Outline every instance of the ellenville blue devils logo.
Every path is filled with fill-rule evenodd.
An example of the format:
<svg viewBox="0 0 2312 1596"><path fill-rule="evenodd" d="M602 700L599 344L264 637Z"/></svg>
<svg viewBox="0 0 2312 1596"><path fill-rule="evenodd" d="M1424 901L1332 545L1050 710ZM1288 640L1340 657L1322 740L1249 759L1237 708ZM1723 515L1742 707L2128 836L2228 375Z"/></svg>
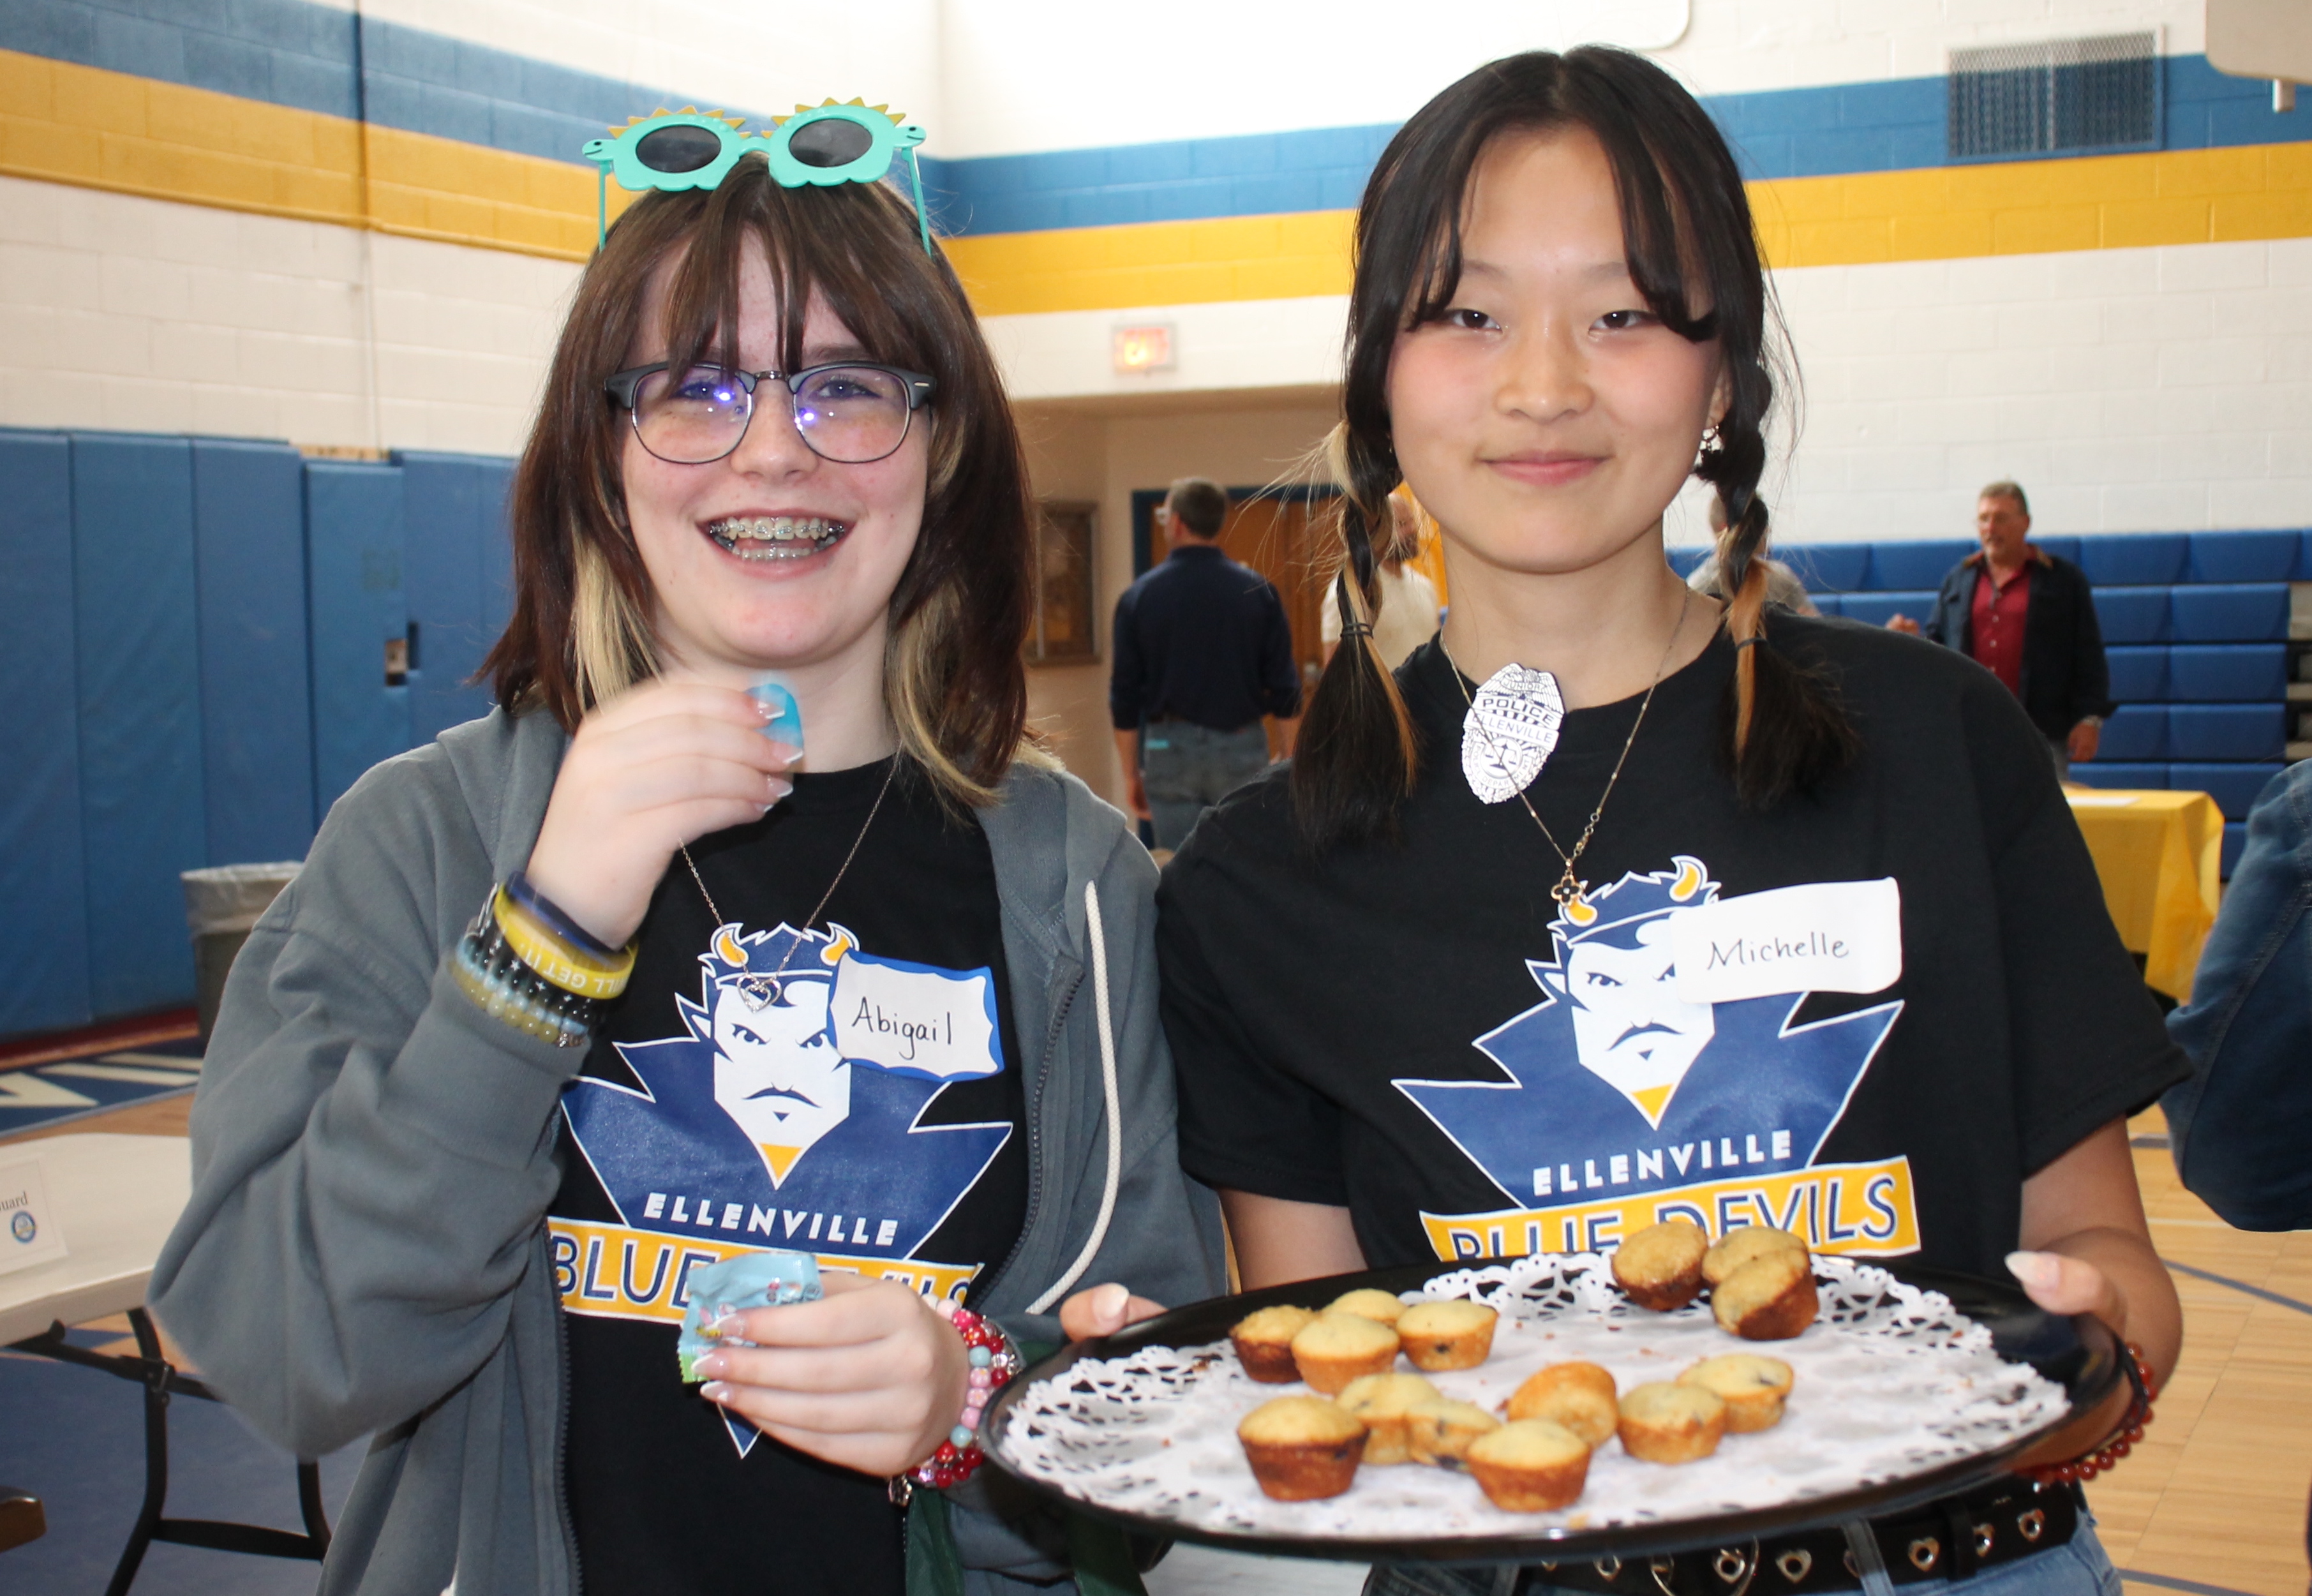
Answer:
<svg viewBox="0 0 2312 1596"><path fill-rule="evenodd" d="M677 1324L692 1268L739 1253L774 1247L815 1252L823 1266L905 1282L929 1297L959 1299L987 1260L930 1260L917 1253L991 1164L1012 1132L1008 1122L928 1127L920 1122L950 1082L999 1074L1004 1066L991 969L958 972L867 954L841 925L824 934L788 926L747 934L736 924L720 927L705 954L700 998L677 997L683 1034L616 1048L638 1085L582 1075L565 1092L563 1106L573 1140L619 1214L617 1224L551 1217L548 1236L565 1311ZM755 1438L751 1427L730 1421L742 1454Z"/></svg>
<svg viewBox="0 0 2312 1596"><path fill-rule="evenodd" d="M1899 999L1802 1025L1796 1019L1810 990L1883 991L1900 972L1899 911L1893 881L1825 883L1724 899L1703 861L1679 855L1668 871L1632 874L1567 904L1550 925L1553 958L1526 961L1542 995L1534 1005L1473 1041L1497 1068L1493 1079L1395 1083L1500 1189L1503 1207L1483 1214L1423 1216L1440 1258L1609 1249L1631 1232L1668 1217L1687 1217L1714 1234L1756 1223L1800 1232L1819 1250L1899 1254L1919 1245L1907 1159L1848 1166L1814 1162L1903 1007Z"/></svg>

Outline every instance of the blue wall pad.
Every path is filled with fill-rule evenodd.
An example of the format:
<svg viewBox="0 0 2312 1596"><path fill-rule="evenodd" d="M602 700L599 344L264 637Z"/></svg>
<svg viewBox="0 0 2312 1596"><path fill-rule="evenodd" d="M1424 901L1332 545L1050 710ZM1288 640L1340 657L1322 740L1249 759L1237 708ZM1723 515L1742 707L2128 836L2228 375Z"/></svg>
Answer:
<svg viewBox="0 0 2312 1596"><path fill-rule="evenodd" d="M2078 565L2080 559L2081 537L2068 535L2054 535L2045 537L2034 536L2029 539L2032 545L2053 557Z"/></svg>
<svg viewBox="0 0 2312 1596"><path fill-rule="evenodd" d="M2168 754L2168 713L2166 706L2122 704L2106 721L2099 744L2097 763L2104 759L2124 762L2160 760Z"/></svg>
<svg viewBox="0 0 2312 1596"><path fill-rule="evenodd" d="M2275 703L2264 705L2174 704L2168 707L2169 756L2176 760L2278 760L2284 755L2286 706Z"/></svg>
<svg viewBox="0 0 2312 1596"><path fill-rule="evenodd" d="M1872 545L1868 586L1875 590L1939 590L1951 567L1981 547L1974 539L1885 541Z"/></svg>
<svg viewBox="0 0 2312 1596"><path fill-rule="evenodd" d="M412 745L424 745L445 729L486 714L492 700L486 686L465 686L504 627L510 602L510 538L505 510L512 462L490 457L410 452L398 456L403 472L407 541L406 580L409 616L416 644L410 685L409 734Z"/></svg>
<svg viewBox="0 0 2312 1596"><path fill-rule="evenodd" d="M2165 790L2168 785L2168 767L2165 763L2108 761L2100 756L2093 762L2071 764L2071 777L2074 783L2097 788L2131 790Z"/></svg>
<svg viewBox="0 0 2312 1596"><path fill-rule="evenodd" d="M301 456L289 445L197 439L191 444L199 604L200 686L204 747L207 864L221 864L302 859L314 823Z"/></svg>
<svg viewBox="0 0 2312 1596"><path fill-rule="evenodd" d="M2290 590L2285 583L2211 584L2176 587L2172 593L2173 636L2179 642L2267 641L2284 642L2289 637Z"/></svg>
<svg viewBox="0 0 2312 1596"><path fill-rule="evenodd" d="M1789 565L1812 593L1828 592L1840 593L1865 587L1870 561L1870 546L1866 543L1841 544L1798 544L1773 548L1775 557Z"/></svg>
<svg viewBox="0 0 2312 1596"><path fill-rule="evenodd" d="M1688 576L1707 557L1711 551L1706 546L1694 546L1666 548L1666 557L1670 566L1682 578Z"/></svg>
<svg viewBox="0 0 2312 1596"><path fill-rule="evenodd" d="M2095 590L2093 599L2100 631L2106 644L2148 644L2165 640L2169 635L2169 590L2163 588L2109 588Z"/></svg>
<svg viewBox="0 0 2312 1596"><path fill-rule="evenodd" d="M2274 701L2285 697L2288 646L2285 643L2220 645L2173 645L2168 651L2168 698L2185 701Z"/></svg>
<svg viewBox="0 0 2312 1596"><path fill-rule="evenodd" d="M1843 614L1843 595L1835 592L1810 592L1808 596L1820 614L1826 617L1839 616Z"/></svg>
<svg viewBox="0 0 2312 1596"><path fill-rule="evenodd" d="M98 1014L121 1014L189 1003L193 995L193 963L179 875L206 863L206 837L191 449L184 438L82 434L72 438L73 537L82 804L92 1008Z"/></svg>
<svg viewBox="0 0 2312 1596"><path fill-rule="evenodd" d="M2168 648L2158 645L2108 645L2105 653L2109 671L2111 697L2122 703L2164 701L2168 696Z"/></svg>
<svg viewBox="0 0 2312 1596"><path fill-rule="evenodd" d="M2296 575L2301 534L2292 531L2251 531L2191 533L2190 580L2201 583L2237 583L2289 581Z"/></svg>
<svg viewBox="0 0 2312 1596"><path fill-rule="evenodd" d="M2245 848L2247 829L2244 822L2229 821L2224 825L2220 853L2220 875L2222 880L2229 880Z"/></svg>
<svg viewBox="0 0 2312 1596"><path fill-rule="evenodd" d="M2168 785L2176 790L2209 793L2229 820L2242 820L2258 795L2285 767L2276 762L2256 763L2176 763L2170 766Z"/></svg>
<svg viewBox="0 0 2312 1596"><path fill-rule="evenodd" d="M0 432L0 677L12 689L0 694L0 739L8 774L0 783L0 963L9 973L0 987L0 1035L84 1024L92 1017L76 708L72 685L75 655L70 446L62 435Z"/></svg>
<svg viewBox="0 0 2312 1596"><path fill-rule="evenodd" d="M2292 579L2299 581L2312 580L2312 529L2308 529L2299 533L2299 548L2297 562Z"/></svg>
<svg viewBox="0 0 2312 1596"><path fill-rule="evenodd" d="M1936 594L1931 591L1913 591L1909 592L1852 592L1843 596L1840 612L1847 618L1882 627L1890 616L1900 613L1923 625L1932 613Z"/></svg>
<svg viewBox="0 0 2312 1596"><path fill-rule="evenodd" d="M408 687L385 684L384 663L386 641L406 637L408 618L404 586L403 474L398 467L311 461L304 468L316 820L370 767L409 747Z"/></svg>
<svg viewBox="0 0 2312 1596"><path fill-rule="evenodd" d="M2112 534L2080 537L2079 562L2092 583L2098 586L2159 585L2183 581L2190 552L2190 539L2185 534Z"/></svg>

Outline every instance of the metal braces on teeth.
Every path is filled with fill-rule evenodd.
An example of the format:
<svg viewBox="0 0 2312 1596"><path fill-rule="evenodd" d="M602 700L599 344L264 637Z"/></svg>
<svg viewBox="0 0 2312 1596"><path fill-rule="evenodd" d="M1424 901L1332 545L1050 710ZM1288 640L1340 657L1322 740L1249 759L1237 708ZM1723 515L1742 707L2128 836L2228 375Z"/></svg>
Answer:
<svg viewBox="0 0 2312 1596"><path fill-rule="evenodd" d="M828 547L848 531L847 525L820 517L777 517L727 518L708 523L705 530L711 538L728 551L750 559L801 557Z"/></svg>

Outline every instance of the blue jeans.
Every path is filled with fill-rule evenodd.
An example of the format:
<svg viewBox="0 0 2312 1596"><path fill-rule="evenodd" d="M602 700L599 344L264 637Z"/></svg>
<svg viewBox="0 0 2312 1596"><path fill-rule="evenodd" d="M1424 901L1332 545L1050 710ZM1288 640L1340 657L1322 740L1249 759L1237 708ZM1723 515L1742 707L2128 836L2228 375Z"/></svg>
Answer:
<svg viewBox="0 0 2312 1596"><path fill-rule="evenodd" d="M2120 1578L2084 1516L2072 1539L2060 1547L1986 1568L1963 1583L1938 1580L1901 1585L1897 1596L2124 1596ZM1364 1585L1364 1596L1509 1596L1515 1581L1503 1582L1506 1567L1396 1565L1375 1566ZM1553 1596L1561 1587L1528 1584L1517 1596ZM1752 1587L1763 1596L1771 1596L1772 1579L1760 1577Z"/></svg>
<svg viewBox="0 0 2312 1596"><path fill-rule="evenodd" d="M1204 810L1265 768L1269 763L1266 734L1260 721L1233 732L1215 731L1181 720L1149 723L1143 732L1142 761L1144 787L1158 848L1177 850Z"/></svg>

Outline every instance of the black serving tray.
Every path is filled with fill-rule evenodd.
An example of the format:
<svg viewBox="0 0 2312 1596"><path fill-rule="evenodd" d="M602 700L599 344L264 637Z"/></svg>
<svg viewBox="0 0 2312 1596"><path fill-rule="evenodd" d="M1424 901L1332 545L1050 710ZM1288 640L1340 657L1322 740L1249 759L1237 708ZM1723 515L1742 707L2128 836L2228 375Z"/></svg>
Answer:
<svg viewBox="0 0 2312 1596"><path fill-rule="evenodd" d="M1225 1339L1230 1327L1257 1309L1282 1304L1319 1309L1347 1291L1367 1286L1403 1293L1441 1276L1512 1259L1475 1259L1384 1268L1289 1284L1176 1308L1108 1338L1073 1343L1025 1372L999 1393L983 1418L981 1443L992 1463L1036 1493L1137 1533L1265 1555L1358 1561L1538 1562L1649 1556L1747 1543L1754 1538L1901 1513L1925 1502L1991 1483L2036 1441L2106 1399L2123 1380L2122 1350L2110 1329L2093 1316L2055 1315L2037 1307L2014 1285L1896 1260L1862 1259L1906 1283L1942 1293L1960 1313L1988 1329L2001 1358L2027 1364L2064 1389L2071 1406L2065 1416L1994 1449L1893 1480L1753 1512L1597 1529L1542 1527L1491 1536L1458 1535L1423 1539L1289 1537L1211 1530L1154 1515L1118 1511L1072 1495L1008 1468L1000 1443L1017 1399L1030 1383L1059 1375L1084 1358L1116 1358L1151 1346L1201 1346Z"/></svg>

